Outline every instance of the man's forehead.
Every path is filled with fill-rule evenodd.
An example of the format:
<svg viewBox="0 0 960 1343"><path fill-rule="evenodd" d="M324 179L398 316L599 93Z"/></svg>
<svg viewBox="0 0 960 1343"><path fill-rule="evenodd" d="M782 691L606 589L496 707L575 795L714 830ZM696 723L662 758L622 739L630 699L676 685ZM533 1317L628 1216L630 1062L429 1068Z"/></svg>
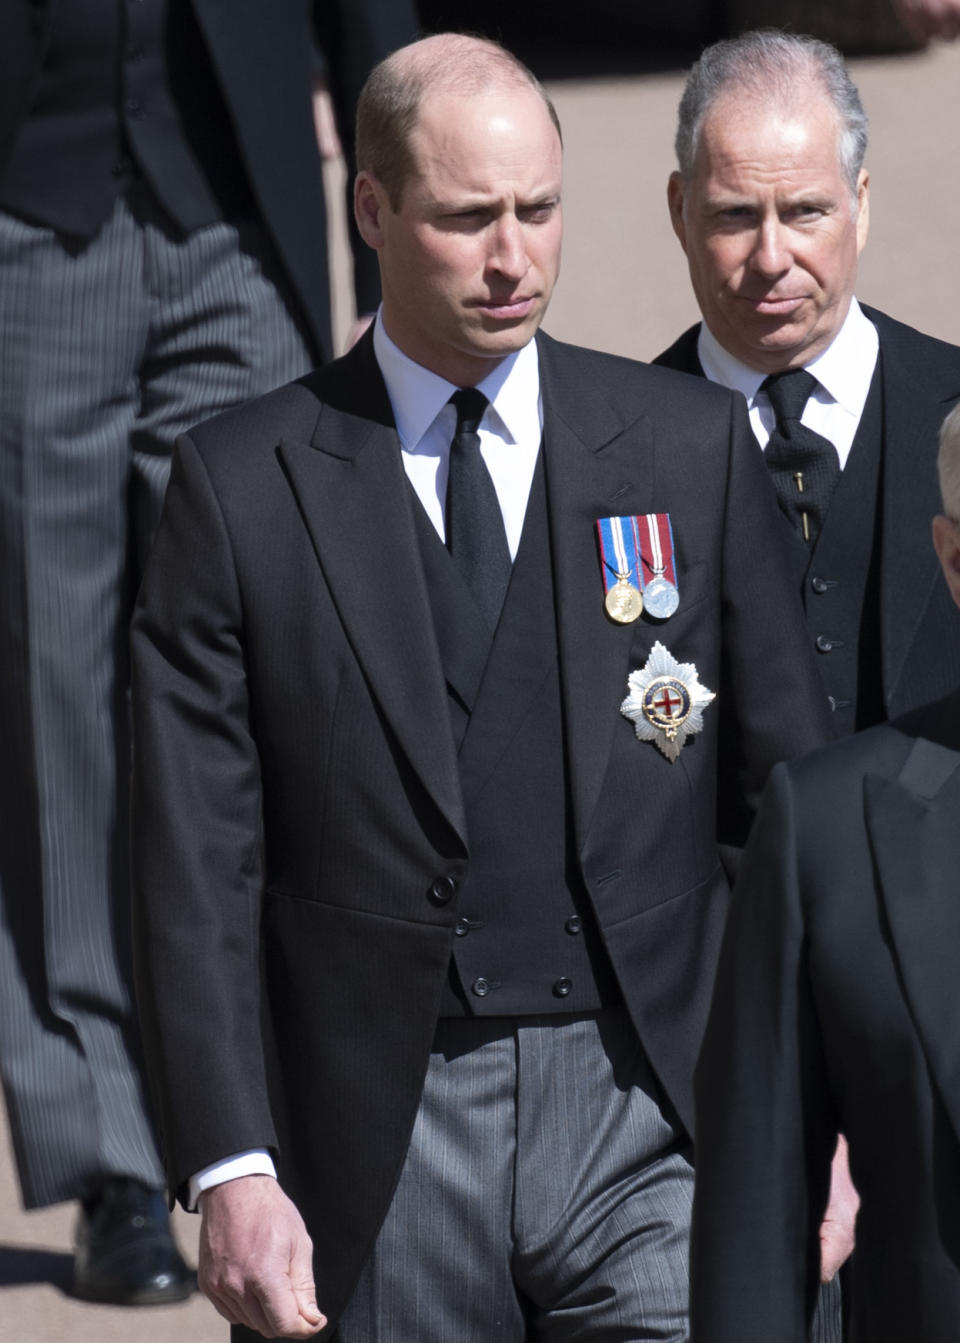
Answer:
<svg viewBox="0 0 960 1343"><path fill-rule="evenodd" d="M522 164L533 155L545 175L561 171L562 150L559 138L544 101L535 89L525 83L486 89L474 94L463 94L441 90L429 93L422 99L409 138L414 179L430 176L472 176L475 169L482 175L484 165L496 161L499 154L507 164L514 154Z"/></svg>
<svg viewBox="0 0 960 1343"><path fill-rule="evenodd" d="M825 91L815 84L789 91L789 96L776 92L747 94L721 93L705 115L702 125L695 167L696 175L703 175L719 162L734 161L746 156L793 165L799 169L828 161L839 164L842 126L837 110Z"/></svg>
<svg viewBox="0 0 960 1343"><path fill-rule="evenodd" d="M470 92L443 87L426 90L421 98L411 133L413 139L442 132L448 133L473 128L477 122L499 115L520 120L534 134L540 134L548 124L555 132L545 101L534 87L523 81L517 80L492 84Z"/></svg>

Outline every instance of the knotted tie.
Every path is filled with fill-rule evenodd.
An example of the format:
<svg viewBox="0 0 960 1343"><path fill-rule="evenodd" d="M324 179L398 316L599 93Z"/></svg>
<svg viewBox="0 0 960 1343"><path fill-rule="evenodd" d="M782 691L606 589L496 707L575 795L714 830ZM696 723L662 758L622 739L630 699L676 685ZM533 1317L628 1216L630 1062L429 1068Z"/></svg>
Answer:
<svg viewBox="0 0 960 1343"><path fill-rule="evenodd" d="M805 542L813 546L821 530L834 489L840 476L840 464L836 449L831 442L800 422L807 401L817 384L817 379L803 368L767 376L760 388L767 393L776 416L776 424L763 455L772 477L781 509Z"/></svg>
<svg viewBox="0 0 960 1343"><path fill-rule="evenodd" d="M457 412L456 429L451 443L446 501L446 528L447 546L491 631L497 626L512 568L501 510L492 479L480 451L479 425L489 402L476 387L458 390L450 399Z"/></svg>

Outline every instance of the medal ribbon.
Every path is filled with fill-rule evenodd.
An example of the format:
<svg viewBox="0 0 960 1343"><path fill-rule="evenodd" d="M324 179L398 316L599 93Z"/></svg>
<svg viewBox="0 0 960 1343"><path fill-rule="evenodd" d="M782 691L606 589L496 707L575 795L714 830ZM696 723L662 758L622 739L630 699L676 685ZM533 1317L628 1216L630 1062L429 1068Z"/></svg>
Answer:
<svg viewBox="0 0 960 1343"><path fill-rule="evenodd" d="M661 575L676 587L677 583L672 526L669 513L662 514L648 514L634 519L634 526L637 534L636 547L642 558L643 563L652 576Z"/></svg>
<svg viewBox="0 0 960 1343"><path fill-rule="evenodd" d="M636 531L636 519L629 517L610 517L597 519L596 526L601 558L605 593L614 587L622 576L638 590L642 590L642 579Z"/></svg>

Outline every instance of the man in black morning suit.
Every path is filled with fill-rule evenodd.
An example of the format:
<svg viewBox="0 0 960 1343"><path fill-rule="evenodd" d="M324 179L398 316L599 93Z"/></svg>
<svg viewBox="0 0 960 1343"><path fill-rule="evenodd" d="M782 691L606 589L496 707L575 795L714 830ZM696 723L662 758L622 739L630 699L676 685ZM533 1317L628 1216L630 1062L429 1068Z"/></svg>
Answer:
<svg viewBox="0 0 960 1343"><path fill-rule="evenodd" d="M686 253L703 320L654 361L743 390L761 444L775 424L763 378L802 367L820 377L803 413L803 422L836 444L841 466L820 534L805 542L799 528L784 521L783 539L806 610L807 626L838 734L859 730L944 694L960 681L960 625L949 617L949 600L928 542L928 521L938 507L935 460L939 423L960 395L960 349L916 331L854 300L858 255L867 237L866 115L838 52L811 39L776 33L753 33L708 47L691 74L681 107L677 144L680 167L669 183L670 217ZM751 178L750 154L760 166Z"/></svg>
<svg viewBox="0 0 960 1343"><path fill-rule="evenodd" d="M945 693L960 680L960 626L949 618L949 601L928 543L928 521L938 506L935 464L936 434L944 413L960 395L960 349L919 333L855 302L857 258L867 238L869 181L864 164L867 118L839 52L815 39L760 31L709 46L691 71L681 103L676 144L680 168L670 176L668 199L673 226L688 258L691 280L704 318L655 361L742 391L782 514L780 543L803 601L808 632L837 735L862 729ZM856 1198L843 1179L842 1143L838 1159L838 1196L849 1206ZM825 1277L836 1267L836 1256L824 1254ZM788 421L792 397L802 425Z"/></svg>
<svg viewBox="0 0 960 1343"><path fill-rule="evenodd" d="M850 1337L858 1343L897 1343L906 1338L952 1343L960 1328L960 1218L955 1193L960 1177L960 1032L956 972L960 935L960 692L948 696L775 771L742 863L718 973L716 995L697 1073L697 1180L692 1249L692 1326L697 1343L795 1342L804 1338L805 1316L816 1282L816 1236L830 1156L839 1129L848 1138L852 1173L861 1197L851 1285ZM939 456L944 513L933 520L933 541L954 605L960 602L960 412L955 407L944 424Z"/></svg>
<svg viewBox="0 0 960 1343"><path fill-rule="evenodd" d="M127 627L144 557L157 521L175 435L193 422L289 380L332 356L322 173L314 111L324 105L312 56L322 48L327 83L343 127L352 125L357 93L371 66L416 30L405 0L294 1L270 7L257 0L9 0L0 17L0 639L0 1066L24 1205L80 1201L73 1290L95 1300L149 1304L183 1297L193 1282L170 1240L160 1164L140 1071L129 964ZM377 270L364 247L357 247L357 310L371 314L378 300Z"/></svg>
<svg viewBox="0 0 960 1343"><path fill-rule="evenodd" d="M375 70L360 101L355 206L361 234L379 255L384 301L373 332L342 360L183 436L133 627L137 989L172 1189L202 1208L200 1283L241 1336L311 1336L329 1320L344 1343L357 1339L685 1338L692 1076L728 894L715 837L741 841L743 812L774 760L799 752L827 731L797 602L781 598L787 576L752 559L779 524L737 400L724 391L536 335L556 277L561 236L559 127L540 87L500 47L447 34L405 48ZM619 623L607 616L596 520L670 514L680 603L671 617ZM630 677L658 658L675 659L674 700L724 688L674 740L644 741L623 711ZM717 729L728 720L742 742L743 773L718 794Z"/></svg>

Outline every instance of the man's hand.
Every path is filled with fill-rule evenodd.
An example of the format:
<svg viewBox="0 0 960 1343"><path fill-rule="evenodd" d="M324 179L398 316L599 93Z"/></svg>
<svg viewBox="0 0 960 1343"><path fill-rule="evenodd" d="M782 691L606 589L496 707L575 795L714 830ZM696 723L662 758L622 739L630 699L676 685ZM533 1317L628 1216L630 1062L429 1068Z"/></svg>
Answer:
<svg viewBox="0 0 960 1343"><path fill-rule="evenodd" d="M327 1322L316 1304L312 1267L312 1244L298 1210L270 1175L247 1175L215 1186L200 1195L202 1222L199 1249L198 1281L201 1289L222 1316L232 1324L243 1324L269 1339L282 1338L311 1339Z"/></svg>
<svg viewBox="0 0 960 1343"><path fill-rule="evenodd" d="M853 1251L855 1239L855 1221L860 1201L849 1172L847 1141L840 1135L831 1168L831 1182L828 1204L820 1231L821 1261L821 1281L825 1283L831 1281L839 1269Z"/></svg>

